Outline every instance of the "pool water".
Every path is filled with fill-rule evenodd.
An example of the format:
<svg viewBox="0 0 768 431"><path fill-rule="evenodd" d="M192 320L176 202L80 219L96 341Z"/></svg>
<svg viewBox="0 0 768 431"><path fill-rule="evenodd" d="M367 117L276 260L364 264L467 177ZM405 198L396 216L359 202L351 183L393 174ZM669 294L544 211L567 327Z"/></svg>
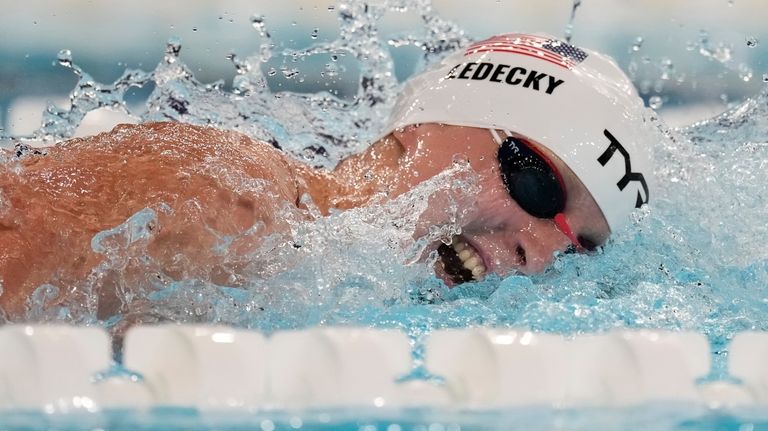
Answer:
<svg viewBox="0 0 768 431"><path fill-rule="evenodd" d="M222 238L222 252L233 260L262 262L240 288L197 279L148 279L141 291L124 286L122 313L104 318L85 306L84 298L59 298L55 284L41 286L30 299L24 322L64 322L102 326L119 333L124 322L176 322L226 324L268 332L321 325L360 325L404 330L417 342L434 329L472 326L525 327L538 331L572 334L603 331L617 327L679 329L703 332L713 345L713 379L726 378L727 342L738 332L768 328L768 187L764 184L768 163L768 91L763 91L715 118L673 130L657 122L666 135L655 148L657 190L650 207L635 213L631 228L618 233L596 256L561 255L549 271L539 276L494 276L450 290L432 275L432 262L416 262L425 246L460 229L454 224L434 226L426 236L413 239L419 212L430 195L449 194L456 204L448 209L457 220L463 206L472 200L473 173L461 165L395 200L372 207L337 213L308 224L286 214L293 230L289 236L274 236L264 247L239 255L227 248L236 238ZM98 83L76 65L71 52L61 51L58 61L80 76L68 111L49 107L43 127L31 139L58 140L72 135L85 114L102 106L125 110L141 121L170 120L236 130L279 147L312 165L328 168L378 137L400 84L395 77L391 47L411 46L423 50L422 67L470 41L460 27L433 14L428 1L365 4L350 1L339 3L340 37L302 50L278 50L267 36L267 23L255 15L251 23L267 40L255 55L235 61L238 72L230 91L220 84L201 84L179 58L180 42L170 39L165 56L152 71L127 70L115 83ZM577 410L527 409L499 412L396 411L390 419L357 410L297 415L264 412L207 418L194 411L109 412L83 417L54 418L27 412L3 414L4 425L22 427L138 429L295 429L296 418L315 429L395 430L512 429L533 423L559 429L635 429L653 420L662 429L741 429L742 424L768 428L766 418L745 410L736 417L713 415L696 407L649 406L634 410ZM357 64L360 85L355 96L340 98L326 92L305 95L268 88L265 76L274 73L292 74L304 64L320 64L330 77L339 72L339 59ZM376 29L384 12L409 7L421 12L424 30L387 41L378 38ZM128 261L152 271L143 243L135 238L105 252L109 258L95 272L120 272ZM127 219L122 225L94 236L94 250L154 220L150 207ZM140 108L127 108L123 98L137 87L153 89ZM285 58L285 69L262 69L261 64L274 57ZM79 290L91 295L99 286L86 279Z"/></svg>
<svg viewBox="0 0 768 431"><path fill-rule="evenodd" d="M281 430L390 431L461 431L552 429L569 430L604 430L618 431L644 428L655 430L768 430L768 417L764 411L747 410L726 414L719 414L692 406L669 404L652 404L634 408L592 409L555 409L546 407L509 409L502 411L452 411L445 409L410 409L386 411L364 408L293 412L238 412L222 414L201 413L192 409L176 408L159 408L143 411L108 411L95 414L51 416L39 413L17 412L0 416L4 429L40 429L73 430L77 429L140 430L259 430L264 431Z"/></svg>

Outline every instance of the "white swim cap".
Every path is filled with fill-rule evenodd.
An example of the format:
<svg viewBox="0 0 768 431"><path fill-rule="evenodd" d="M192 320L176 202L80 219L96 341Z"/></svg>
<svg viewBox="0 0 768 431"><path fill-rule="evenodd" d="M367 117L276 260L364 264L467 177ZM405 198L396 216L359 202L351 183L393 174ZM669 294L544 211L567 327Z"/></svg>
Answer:
<svg viewBox="0 0 768 431"><path fill-rule="evenodd" d="M629 212L648 202L652 181L652 148L659 135L647 119L647 111L629 79L609 57L592 51L578 48L547 35L503 34L474 44L462 51L449 56L433 67L408 81L393 110L389 130L420 123L434 123L511 130L544 145L566 163L590 192L614 232L627 222Z"/></svg>

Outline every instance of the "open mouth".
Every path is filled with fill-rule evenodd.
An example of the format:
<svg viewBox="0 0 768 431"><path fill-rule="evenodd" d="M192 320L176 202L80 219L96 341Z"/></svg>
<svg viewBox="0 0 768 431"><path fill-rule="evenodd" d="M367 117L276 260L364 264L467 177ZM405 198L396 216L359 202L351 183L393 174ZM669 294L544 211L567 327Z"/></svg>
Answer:
<svg viewBox="0 0 768 431"><path fill-rule="evenodd" d="M437 249L443 269L453 282L458 284L470 281L477 281L482 280L486 272L486 267L477 250L461 237L458 235L453 237L450 245L442 244Z"/></svg>

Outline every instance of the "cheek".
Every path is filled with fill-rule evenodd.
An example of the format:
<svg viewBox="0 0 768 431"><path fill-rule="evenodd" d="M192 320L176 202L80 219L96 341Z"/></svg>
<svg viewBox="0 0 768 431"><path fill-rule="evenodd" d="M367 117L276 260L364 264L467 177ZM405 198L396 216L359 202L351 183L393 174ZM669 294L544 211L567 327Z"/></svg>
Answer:
<svg viewBox="0 0 768 431"><path fill-rule="evenodd" d="M489 229L500 228L516 223L521 219L522 211L509 196L501 180L497 180L487 181L482 184L481 189L477 196L476 205L473 212L475 216L466 226L485 230Z"/></svg>

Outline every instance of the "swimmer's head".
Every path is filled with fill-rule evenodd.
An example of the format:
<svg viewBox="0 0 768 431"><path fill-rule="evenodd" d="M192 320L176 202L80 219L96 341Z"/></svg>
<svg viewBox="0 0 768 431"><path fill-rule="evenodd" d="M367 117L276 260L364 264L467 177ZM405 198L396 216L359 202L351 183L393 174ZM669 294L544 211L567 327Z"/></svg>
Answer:
<svg viewBox="0 0 768 431"><path fill-rule="evenodd" d="M563 182L547 165L546 157L540 158L526 144L526 138L547 148L573 171L592 196L612 231L616 231L627 222L629 213L649 201L652 188L652 146L658 137L647 119L647 111L629 79L608 56L580 48L546 35L504 34L478 42L450 56L408 82L394 109L389 130L422 123L437 123L490 129L500 145L499 159L504 182L513 198L527 207L532 215L555 219L565 195L554 196L551 201L541 202L541 194L557 193ZM519 151L531 152L531 157L518 155Z"/></svg>

